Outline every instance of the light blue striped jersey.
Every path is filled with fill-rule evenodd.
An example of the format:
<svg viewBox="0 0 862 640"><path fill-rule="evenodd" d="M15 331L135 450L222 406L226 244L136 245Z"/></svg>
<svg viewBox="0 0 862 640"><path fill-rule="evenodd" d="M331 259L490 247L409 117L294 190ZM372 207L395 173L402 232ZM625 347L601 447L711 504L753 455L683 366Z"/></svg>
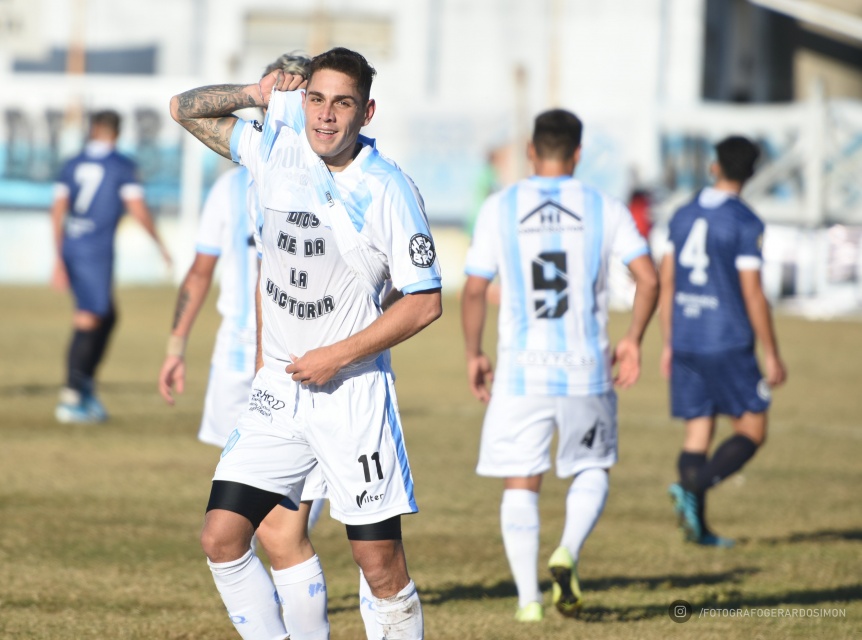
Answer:
<svg viewBox="0 0 862 640"><path fill-rule="evenodd" d="M250 169L264 216L257 226L261 245L262 342L265 360L292 361L291 353L299 357L309 350L341 341L369 326L380 314L380 295L388 279L405 294L439 288L442 279L421 197L409 177L375 149L374 141L360 136L361 151L343 171L322 177L311 168L310 160L320 164L308 147L299 91L272 99L264 125L238 121L233 133L231 148L233 159ZM346 223L368 250L364 254L374 275L373 292L364 277L343 257L332 226ZM338 221L321 196L333 179L346 210Z"/></svg>
<svg viewBox="0 0 862 640"><path fill-rule="evenodd" d="M491 280L499 273L501 289L498 338L498 359L494 390L510 395L577 396L603 393L612 389L609 342L607 334L609 261L613 254L626 263L649 252L646 242L637 230L631 214L622 203L567 176L551 178L531 176L489 197L480 210L466 262L466 274Z"/></svg>
<svg viewBox="0 0 862 640"><path fill-rule="evenodd" d="M257 279L257 253L253 239L255 195L250 174L245 167L235 167L223 173L213 185L207 197L201 214L196 242L196 252L211 255L219 256L220 290L217 306L219 313L237 329L254 331L256 326L255 318L254 295Z"/></svg>

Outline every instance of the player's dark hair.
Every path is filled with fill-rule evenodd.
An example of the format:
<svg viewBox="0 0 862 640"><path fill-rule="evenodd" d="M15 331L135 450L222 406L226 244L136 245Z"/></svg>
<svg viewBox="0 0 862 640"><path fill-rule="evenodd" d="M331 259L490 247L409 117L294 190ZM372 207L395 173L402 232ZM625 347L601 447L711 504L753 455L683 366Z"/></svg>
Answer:
<svg viewBox="0 0 862 640"><path fill-rule="evenodd" d="M264 77L277 70L281 70L285 73L291 74L302 75L308 77L311 58L302 54L295 50L294 52L283 54L265 68L261 77Z"/></svg>
<svg viewBox="0 0 862 640"><path fill-rule="evenodd" d="M571 157L580 145L583 128L581 120L571 112L561 109L554 109L539 114L535 119L532 141L537 155L541 158L548 159L566 159Z"/></svg>
<svg viewBox="0 0 862 640"><path fill-rule="evenodd" d="M121 119L120 115L114 110L101 110L90 115L90 127L98 126L108 128L112 130L116 136L119 136Z"/></svg>
<svg viewBox="0 0 862 640"><path fill-rule="evenodd" d="M342 72L353 79L364 101L369 100L372 81L377 72L360 53L342 47L337 47L316 56L311 60L309 78L309 84L315 72L326 69Z"/></svg>
<svg viewBox="0 0 862 640"><path fill-rule="evenodd" d="M760 153L759 148L750 140L742 136L730 136L719 142L715 147L717 158L722 174L726 179L742 183L749 179L754 173L754 168Z"/></svg>

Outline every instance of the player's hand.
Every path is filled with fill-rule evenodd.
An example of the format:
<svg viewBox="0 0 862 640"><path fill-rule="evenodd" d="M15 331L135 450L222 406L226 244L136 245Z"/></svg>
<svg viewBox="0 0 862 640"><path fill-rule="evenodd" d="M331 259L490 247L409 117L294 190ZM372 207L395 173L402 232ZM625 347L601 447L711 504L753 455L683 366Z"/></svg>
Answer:
<svg viewBox="0 0 862 640"><path fill-rule="evenodd" d="M268 106L273 91L292 91L304 87L306 83L306 77L298 74L286 74L280 69L272 72L262 78L258 84L259 91L263 102L263 106Z"/></svg>
<svg viewBox="0 0 862 640"><path fill-rule="evenodd" d="M332 347L321 347L307 352L299 358L291 353L290 357L294 361L284 369L290 375L292 380L297 381L304 385L323 385L334 377L346 363L342 362L337 353Z"/></svg>
<svg viewBox="0 0 862 640"><path fill-rule="evenodd" d="M475 356L468 357L467 363L468 375L468 381L471 393L480 401L486 404L490 401L491 393L491 387L494 375L491 363L487 356L483 352Z"/></svg>
<svg viewBox="0 0 862 640"><path fill-rule="evenodd" d="M61 260L56 260L54 266L51 278L51 286L54 290L62 292L68 290L69 286L68 274L64 264Z"/></svg>
<svg viewBox="0 0 862 640"><path fill-rule="evenodd" d="M670 380L672 364L672 349L670 345L664 345L660 358L660 373L666 380Z"/></svg>
<svg viewBox="0 0 862 640"><path fill-rule="evenodd" d="M626 389L634 385L639 378L640 368L640 348L637 342L629 338L624 338L619 341L614 351L612 361L612 366L618 366L618 370L614 378L614 382L616 386L622 389Z"/></svg>
<svg viewBox="0 0 862 640"><path fill-rule="evenodd" d="M770 387L774 388L783 384L787 378L787 371L783 361L776 353L775 355L765 357L764 361L766 372L766 380Z"/></svg>
<svg viewBox="0 0 862 640"><path fill-rule="evenodd" d="M163 399L170 405L174 405L175 401L171 391L175 389L177 393L183 393L184 389L185 367L185 362L183 358L178 356L166 356L159 375L159 392Z"/></svg>

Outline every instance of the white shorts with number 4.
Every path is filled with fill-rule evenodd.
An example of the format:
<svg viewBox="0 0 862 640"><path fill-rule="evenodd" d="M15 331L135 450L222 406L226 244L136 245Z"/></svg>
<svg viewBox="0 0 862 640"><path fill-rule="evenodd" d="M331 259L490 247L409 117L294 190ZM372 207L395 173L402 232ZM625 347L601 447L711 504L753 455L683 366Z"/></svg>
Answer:
<svg viewBox="0 0 862 640"><path fill-rule="evenodd" d="M547 472L551 467L551 442L555 429L559 434L556 459L556 472L559 478L570 477L588 468L609 468L617 461L617 398L614 390L604 394L587 396L509 396L498 393L493 394L484 419L477 470L478 475L496 477L529 477Z"/></svg>
<svg viewBox="0 0 862 640"><path fill-rule="evenodd" d="M248 408L241 416L223 452L213 480L238 482L283 495L295 502L320 496L302 492L306 479L317 468L321 472L329 498L332 517L346 524L357 525L376 523L394 516L418 511L413 494L413 481L407 457L391 372L375 369L320 386L307 387L291 380L279 365L265 367L258 372L253 383Z"/></svg>

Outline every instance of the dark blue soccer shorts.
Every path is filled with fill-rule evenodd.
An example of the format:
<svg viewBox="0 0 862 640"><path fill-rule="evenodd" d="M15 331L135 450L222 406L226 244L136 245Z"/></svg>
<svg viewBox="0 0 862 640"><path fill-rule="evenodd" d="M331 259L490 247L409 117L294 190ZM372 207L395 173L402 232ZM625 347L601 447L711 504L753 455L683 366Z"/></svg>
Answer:
<svg viewBox="0 0 862 640"><path fill-rule="evenodd" d="M92 259L88 256L84 257L79 256L73 257L66 256L64 259L77 310L87 311L103 317L108 315L113 306L112 292L113 260Z"/></svg>
<svg viewBox="0 0 862 640"><path fill-rule="evenodd" d="M673 352L671 382L671 410L674 417L685 419L714 416L718 414L730 415L737 418L746 412L757 413L765 412L770 404L770 389L760 372L755 354L751 349L744 349L705 354Z"/></svg>

